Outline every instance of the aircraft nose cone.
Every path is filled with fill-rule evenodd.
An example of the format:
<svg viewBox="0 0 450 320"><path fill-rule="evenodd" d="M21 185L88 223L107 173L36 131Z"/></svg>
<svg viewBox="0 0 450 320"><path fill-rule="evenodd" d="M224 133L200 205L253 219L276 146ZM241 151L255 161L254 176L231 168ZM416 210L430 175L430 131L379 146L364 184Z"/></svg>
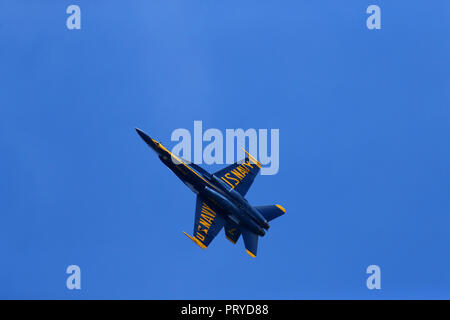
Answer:
<svg viewBox="0 0 450 320"><path fill-rule="evenodd" d="M155 150L157 149L157 146L154 140L151 138L144 132L138 128L135 128L136 131L139 135L147 144L148 145Z"/></svg>
<svg viewBox="0 0 450 320"><path fill-rule="evenodd" d="M149 139L149 136L143 132L143 131L138 128L135 128L136 131L142 139L145 139L143 140Z"/></svg>
<svg viewBox="0 0 450 320"><path fill-rule="evenodd" d="M151 138L144 132L138 128L135 128L136 131L143 140L148 144L152 145L154 144Z"/></svg>

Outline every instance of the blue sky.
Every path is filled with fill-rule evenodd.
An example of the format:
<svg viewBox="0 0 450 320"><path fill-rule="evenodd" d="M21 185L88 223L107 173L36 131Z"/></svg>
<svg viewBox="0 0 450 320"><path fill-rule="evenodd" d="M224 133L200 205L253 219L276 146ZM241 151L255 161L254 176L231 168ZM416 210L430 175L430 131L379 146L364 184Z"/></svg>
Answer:
<svg viewBox="0 0 450 320"><path fill-rule="evenodd" d="M0 298L67 299L343 299L450 298L450 214L450 61L450 6L447 1L149 1L14 1L0 2L0 225ZM193 120L202 120L204 128L278 128L280 132L280 172L274 176L258 176L247 197L253 205L281 203L288 213L274 222L268 234L260 242L258 258L252 259L246 254L241 239L235 247L220 234L205 252L199 248L181 232L192 231L195 197L147 148L132 129L138 126L171 148L170 135L175 128L193 129ZM73 264L81 266L82 290L66 290L66 266ZM82 7L82 30L66 29L66 9L72 3ZM382 30L366 29L366 7L378 3L382 13ZM366 289L366 268L373 263L381 267L381 291Z"/></svg>

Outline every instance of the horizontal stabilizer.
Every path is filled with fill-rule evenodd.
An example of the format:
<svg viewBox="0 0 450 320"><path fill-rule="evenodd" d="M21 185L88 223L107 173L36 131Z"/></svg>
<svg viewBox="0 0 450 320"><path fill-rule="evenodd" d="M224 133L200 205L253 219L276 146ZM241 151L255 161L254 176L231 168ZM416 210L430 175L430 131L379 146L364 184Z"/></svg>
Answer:
<svg viewBox="0 0 450 320"><path fill-rule="evenodd" d="M246 249L246 252L252 257L256 257L257 253L258 241L258 235L246 229L242 229L242 234L244 241Z"/></svg>
<svg viewBox="0 0 450 320"><path fill-rule="evenodd" d="M225 234L227 239L234 244L236 244L241 234L241 231L240 231L238 226L234 223L227 222L225 225Z"/></svg>
<svg viewBox="0 0 450 320"><path fill-rule="evenodd" d="M258 206L253 207L258 210L266 219L268 221L270 221L284 214L286 211L282 206L277 204L278 205Z"/></svg>

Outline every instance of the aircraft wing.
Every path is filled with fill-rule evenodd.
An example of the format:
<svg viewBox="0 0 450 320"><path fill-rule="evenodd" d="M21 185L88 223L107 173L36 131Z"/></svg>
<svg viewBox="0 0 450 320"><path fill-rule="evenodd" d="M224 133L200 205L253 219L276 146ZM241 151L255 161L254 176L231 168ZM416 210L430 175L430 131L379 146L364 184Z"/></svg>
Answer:
<svg viewBox="0 0 450 320"><path fill-rule="evenodd" d="M244 197L251 186L256 176L260 172L261 164L257 160L244 150L248 155L245 159L231 165L214 173L215 176L221 179L231 188L233 188Z"/></svg>
<svg viewBox="0 0 450 320"><path fill-rule="evenodd" d="M206 249L208 246L223 227L226 221L221 217L214 211L204 202L202 198L197 197L196 204L196 208L194 225L193 236L191 236L185 232L186 236L187 236L203 249Z"/></svg>

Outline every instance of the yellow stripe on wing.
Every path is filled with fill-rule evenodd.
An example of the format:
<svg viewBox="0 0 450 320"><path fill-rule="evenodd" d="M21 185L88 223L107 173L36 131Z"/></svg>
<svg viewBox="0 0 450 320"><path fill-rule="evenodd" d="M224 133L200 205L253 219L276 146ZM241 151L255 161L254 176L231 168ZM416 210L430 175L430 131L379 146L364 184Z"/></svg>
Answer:
<svg viewBox="0 0 450 320"><path fill-rule="evenodd" d="M276 204L276 207L282 211L284 212L282 213L286 213L286 209L280 205Z"/></svg>
<svg viewBox="0 0 450 320"><path fill-rule="evenodd" d="M258 166L260 169L261 167L261 163L255 158L251 155L243 148L241 148L248 156L252 162Z"/></svg>
<svg viewBox="0 0 450 320"><path fill-rule="evenodd" d="M247 249L246 248L246 252L252 257L255 258L256 256L251 252Z"/></svg>
<svg viewBox="0 0 450 320"><path fill-rule="evenodd" d="M206 246L202 243L196 238L191 236L185 232L183 233L188 237L203 249L206 249Z"/></svg>

